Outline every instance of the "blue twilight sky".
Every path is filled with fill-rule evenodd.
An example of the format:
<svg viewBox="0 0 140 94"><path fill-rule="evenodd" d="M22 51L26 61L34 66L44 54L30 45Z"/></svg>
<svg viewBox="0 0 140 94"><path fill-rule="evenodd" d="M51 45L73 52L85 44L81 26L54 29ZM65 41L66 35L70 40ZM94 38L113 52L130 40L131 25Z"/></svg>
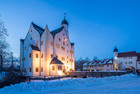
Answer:
<svg viewBox="0 0 140 94"><path fill-rule="evenodd" d="M1 18L5 23L5 25L8 30L9 36L7 40L10 44L10 48L14 53L17 56L19 56L20 50L19 42L20 38L25 38L26 35L28 31L30 25L32 21L44 28L45 28L46 23L49 27L50 31L58 28L61 26L61 22L63 19L64 12L66 12L67 13L66 18L69 22L69 26L70 40L75 43L75 58L78 59L81 57L86 58L84 57L88 57L91 59L95 56L99 57L100 59L113 57L113 50L115 46L116 45L120 52L131 51L135 51L140 52L140 0L0 0L0 10Z"/></svg>

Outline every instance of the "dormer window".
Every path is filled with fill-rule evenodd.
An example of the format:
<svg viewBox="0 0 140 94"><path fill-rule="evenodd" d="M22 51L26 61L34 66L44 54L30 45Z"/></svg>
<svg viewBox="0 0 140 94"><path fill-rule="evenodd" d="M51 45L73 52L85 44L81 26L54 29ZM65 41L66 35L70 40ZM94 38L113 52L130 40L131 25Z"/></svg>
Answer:
<svg viewBox="0 0 140 94"><path fill-rule="evenodd" d="M38 46L38 42L36 42L36 46Z"/></svg>

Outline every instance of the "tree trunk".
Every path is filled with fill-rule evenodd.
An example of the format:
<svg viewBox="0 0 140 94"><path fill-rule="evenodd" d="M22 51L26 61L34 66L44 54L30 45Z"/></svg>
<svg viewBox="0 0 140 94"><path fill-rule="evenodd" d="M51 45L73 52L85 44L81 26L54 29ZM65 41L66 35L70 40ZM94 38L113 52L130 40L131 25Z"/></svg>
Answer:
<svg viewBox="0 0 140 94"><path fill-rule="evenodd" d="M0 56L0 72L2 72L3 66L3 59L1 54Z"/></svg>

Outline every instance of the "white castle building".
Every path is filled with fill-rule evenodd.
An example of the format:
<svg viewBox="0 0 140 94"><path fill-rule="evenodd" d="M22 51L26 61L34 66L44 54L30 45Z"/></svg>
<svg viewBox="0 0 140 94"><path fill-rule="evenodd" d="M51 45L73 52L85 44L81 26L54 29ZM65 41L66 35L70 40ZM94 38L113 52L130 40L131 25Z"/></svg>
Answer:
<svg viewBox="0 0 140 94"><path fill-rule="evenodd" d="M25 38L20 40L20 66L21 70L25 72L27 76L49 76L64 75L65 72L75 70L74 49L74 43L71 43L69 39L68 22L64 19L61 24L61 27L53 31L51 31L49 30L47 24L44 30L43 28L42 28L32 22L29 29L27 34Z"/></svg>
<svg viewBox="0 0 140 94"><path fill-rule="evenodd" d="M135 71L133 70L138 71L140 70L140 53L136 53L136 51L128 52L118 53L118 50L115 46L114 53L114 63L116 63L118 68L116 69L121 70L130 70Z"/></svg>

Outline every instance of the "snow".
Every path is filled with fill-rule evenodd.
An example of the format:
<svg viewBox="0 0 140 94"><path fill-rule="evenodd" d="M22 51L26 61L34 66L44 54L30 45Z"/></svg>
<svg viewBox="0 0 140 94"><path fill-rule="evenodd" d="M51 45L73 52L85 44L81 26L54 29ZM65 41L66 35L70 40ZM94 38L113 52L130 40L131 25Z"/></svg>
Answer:
<svg viewBox="0 0 140 94"><path fill-rule="evenodd" d="M0 90L0 94L129 94L140 94L140 77L136 75L132 74L129 74L121 76L116 76L101 78L88 78L84 79L80 78L74 79L67 79L59 81L56 80L52 81L39 82L23 83L18 84L5 87L1 89Z"/></svg>

